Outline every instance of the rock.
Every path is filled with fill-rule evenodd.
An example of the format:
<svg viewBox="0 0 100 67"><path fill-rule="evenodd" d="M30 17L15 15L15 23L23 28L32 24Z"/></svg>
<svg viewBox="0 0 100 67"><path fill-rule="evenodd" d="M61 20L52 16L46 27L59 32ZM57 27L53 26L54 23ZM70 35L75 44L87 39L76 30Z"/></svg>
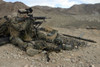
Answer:
<svg viewBox="0 0 100 67"><path fill-rule="evenodd" d="M30 65L30 67L35 67L32 65Z"/></svg>
<svg viewBox="0 0 100 67"><path fill-rule="evenodd" d="M89 53L91 52L87 51L88 54L91 54Z"/></svg>
<svg viewBox="0 0 100 67"><path fill-rule="evenodd" d="M94 65L90 65L89 67L96 67Z"/></svg>
<svg viewBox="0 0 100 67"><path fill-rule="evenodd" d="M61 65L57 66L55 67L61 67L59 66Z"/></svg>
<svg viewBox="0 0 100 67"><path fill-rule="evenodd" d="M29 65L27 64L23 67L29 67Z"/></svg>
<svg viewBox="0 0 100 67"><path fill-rule="evenodd" d="M18 55L19 59L21 56L19 53Z"/></svg>
<svg viewBox="0 0 100 67"><path fill-rule="evenodd" d="M74 58L72 58L70 59L72 63L74 63L78 61Z"/></svg>
<svg viewBox="0 0 100 67"><path fill-rule="evenodd" d="M23 58L26 60L27 60L27 57Z"/></svg>
<svg viewBox="0 0 100 67"><path fill-rule="evenodd" d="M54 63L57 61L55 60L50 61L53 63Z"/></svg>
<svg viewBox="0 0 100 67"><path fill-rule="evenodd" d="M72 60L68 58L63 60L66 60L64 61L70 62Z"/></svg>
<svg viewBox="0 0 100 67"><path fill-rule="evenodd" d="M8 59L11 57L7 56Z"/></svg>
<svg viewBox="0 0 100 67"><path fill-rule="evenodd" d="M43 54L47 53L47 51L42 51Z"/></svg>
<svg viewBox="0 0 100 67"><path fill-rule="evenodd" d="M74 56L74 54L71 54L71 56Z"/></svg>
<svg viewBox="0 0 100 67"><path fill-rule="evenodd" d="M59 67L66 67L63 65L58 65L60 66L56 66Z"/></svg>

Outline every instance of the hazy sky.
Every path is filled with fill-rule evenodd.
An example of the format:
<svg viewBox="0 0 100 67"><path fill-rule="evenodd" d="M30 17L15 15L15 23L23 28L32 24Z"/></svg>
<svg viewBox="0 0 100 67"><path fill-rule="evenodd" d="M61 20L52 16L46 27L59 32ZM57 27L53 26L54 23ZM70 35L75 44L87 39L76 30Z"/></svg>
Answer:
<svg viewBox="0 0 100 67"><path fill-rule="evenodd" d="M12 2L19 1L24 3L29 6L40 5L44 6L48 6L57 7L68 8L75 4L80 4L84 3L89 4L87 3L91 4L89 3L93 4L96 3L100 3L100 0L5 0L3 1Z"/></svg>

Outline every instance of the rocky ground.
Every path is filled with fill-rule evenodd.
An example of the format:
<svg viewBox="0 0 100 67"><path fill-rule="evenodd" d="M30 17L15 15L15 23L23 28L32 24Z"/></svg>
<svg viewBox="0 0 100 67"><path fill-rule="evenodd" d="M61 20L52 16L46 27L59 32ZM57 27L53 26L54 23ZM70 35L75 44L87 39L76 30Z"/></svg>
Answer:
<svg viewBox="0 0 100 67"><path fill-rule="evenodd" d="M59 53L52 52L50 55L51 60L49 61L51 62L47 62L46 60L46 57L43 51L42 53L41 53L32 57L27 56L27 54L23 51L16 47L11 44L7 44L0 47L0 67L100 67L100 41L99 42L100 38L100 30L94 30L78 29L69 29L59 28L55 28L60 30L59 33L64 33L76 36L79 36L85 38L91 39L96 41L98 43L88 43L87 47L80 47L79 49L75 49L71 51L62 51Z"/></svg>

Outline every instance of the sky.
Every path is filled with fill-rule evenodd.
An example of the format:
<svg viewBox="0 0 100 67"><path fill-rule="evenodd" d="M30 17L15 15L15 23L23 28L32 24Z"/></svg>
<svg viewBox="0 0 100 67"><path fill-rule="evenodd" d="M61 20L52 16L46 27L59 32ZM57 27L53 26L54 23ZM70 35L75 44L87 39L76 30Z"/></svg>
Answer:
<svg viewBox="0 0 100 67"><path fill-rule="evenodd" d="M27 5L30 6L40 5L41 6L48 6L55 7L68 8L74 5L75 4L91 4L100 3L100 0L5 0L3 1L10 2L14 2L18 1L22 2Z"/></svg>

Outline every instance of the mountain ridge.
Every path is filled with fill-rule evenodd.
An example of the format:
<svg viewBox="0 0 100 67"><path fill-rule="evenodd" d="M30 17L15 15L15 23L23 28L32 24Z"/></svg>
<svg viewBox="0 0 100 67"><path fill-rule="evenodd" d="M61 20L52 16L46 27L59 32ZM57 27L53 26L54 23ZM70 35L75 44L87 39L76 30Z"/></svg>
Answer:
<svg viewBox="0 0 100 67"><path fill-rule="evenodd" d="M27 7L24 3L20 2L13 2L15 3L10 2L6 2L2 0L0 0L0 16L3 16L11 14L13 12L15 12L19 9L23 8L27 8L28 6Z"/></svg>
<svg viewBox="0 0 100 67"><path fill-rule="evenodd" d="M100 3L96 3L98 4L87 4L73 5L72 7L68 8L58 8L60 7L56 8L55 8L47 6L35 6L31 7L36 10L34 11L37 11L37 9L41 11L48 12L60 13L67 14L75 15L80 14L78 15L83 14L100 14ZM28 8L28 6L21 2L13 2L15 3L10 2L6 2L2 0L0 0L0 16L8 15L9 14L13 12L15 12L19 9L24 8Z"/></svg>

